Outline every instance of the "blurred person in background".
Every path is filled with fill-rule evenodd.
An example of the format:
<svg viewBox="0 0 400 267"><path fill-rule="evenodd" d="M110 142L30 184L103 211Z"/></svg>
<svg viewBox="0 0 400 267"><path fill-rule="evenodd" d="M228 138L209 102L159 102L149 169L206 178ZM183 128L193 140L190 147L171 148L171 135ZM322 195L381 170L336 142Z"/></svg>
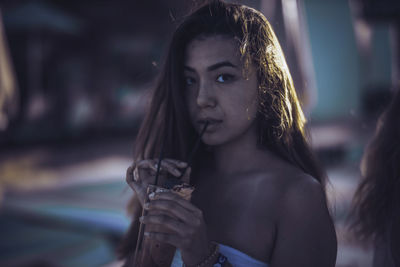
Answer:
<svg viewBox="0 0 400 267"><path fill-rule="evenodd" d="M2 14L0 8L0 139L2 134L9 128L10 122L17 114L18 109L17 92L17 85L12 64L7 42L7 39L4 31ZM3 199L4 185L2 185L1 176L0 179L0 205Z"/></svg>
<svg viewBox="0 0 400 267"><path fill-rule="evenodd" d="M353 201L352 219L354 219L351 226L358 237L365 240L372 239L374 246L374 252L373 267L400 267L400 125L399 121L400 109L400 92L397 90L393 99L389 106L379 118L374 136L367 146L361 162L361 167L362 180L356 191Z"/></svg>
<svg viewBox="0 0 400 267"><path fill-rule="evenodd" d="M147 226L162 226L165 230L145 232L145 237L177 248L167 264L158 264L157 255L151 255L154 261L149 266L212 266L251 266L278 267L289 266L306 267L335 266L337 244L333 223L326 204L325 177L306 140L305 118L301 109L285 59L277 39L270 25L261 13L249 7L217 1L212 1L186 18L174 33L165 64L152 98L149 111L143 122L136 141L136 152L133 165L127 169L127 181L135 193L129 209L133 216L133 221L122 244L120 252L126 266L135 266L133 259L138 233L139 221ZM187 159L194 141L205 128L199 149L193 160L190 182L195 188L190 202L169 192L158 192L147 201L146 185L154 183L156 174L160 169L164 176L168 174L179 177L188 165ZM158 158L164 146L166 155L159 166ZM149 212L146 216L140 217L143 206Z"/></svg>
<svg viewBox="0 0 400 267"><path fill-rule="evenodd" d="M11 118L12 118L16 115L17 111L18 104L17 99L17 88L16 81L14 75L14 71L12 65L6 37L3 25L2 19L1 8L0 11L0 133L6 130L9 124Z"/></svg>

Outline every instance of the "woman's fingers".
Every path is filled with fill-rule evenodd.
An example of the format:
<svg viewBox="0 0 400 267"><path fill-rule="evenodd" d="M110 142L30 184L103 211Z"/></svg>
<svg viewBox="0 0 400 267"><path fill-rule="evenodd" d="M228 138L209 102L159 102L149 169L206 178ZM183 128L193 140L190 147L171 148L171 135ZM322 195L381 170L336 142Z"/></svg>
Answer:
<svg viewBox="0 0 400 267"><path fill-rule="evenodd" d="M127 168L126 175L126 181L129 185L130 182L134 180L133 174L134 164L133 164Z"/></svg>
<svg viewBox="0 0 400 267"><path fill-rule="evenodd" d="M139 170L139 175L138 175L142 181L147 182L148 184L152 183L158 167L157 165L158 163L158 159L145 159L147 160L142 160L138 162L136 166L137 170ZM182 172L181 168L186 168L187 164L187 163L178 160L170 159L164 159L161 161L160 172L164 174L169 173L177 177L179 177L180 176Z"/></svg>
<svg viewBox="0 0 400 267"><path fill-rule="evenodd" d="M140 168L145 168L145 167L153 169L154 171L158 171L157 170L158 159L145 159L147 160L142 160L137 163L137 166ZM177 160L166 158L164 159L162 159L162 163L166 164L171 167L180 168L185 168L187 165L187 163Z"/></svg>
<svg viewBox="0 0 400 267"><path fill-rule="evenodd" d="M150 202L157 200L165 200L174 202L178 204L184 208L197 215L201 215L201 210L199 209L187 200L184 199L180 196L176 194L169 191L170 192L154 192L150 194L149 195Z"/></svg>
<svg viewBox="0 0 400 267"><path fill-rule="evenodd" d="M181 171L177 168L175 164L170 162L166 160L162 160L161 163L161 171L164 173L169 173L177 177L179 177L181 175Z"/></svg>
<svg viewBox="0 0 400 267"><path fill-rule="evenodd" d="M180 170L179 171L179 175L175 175L175 176L180 177L184 171L184 173L182 179L183 182L189 183L190 181L191 168L190 168L186 162L181 161L167 158L167 159L162 160L173 165L177 168L182 169Z"/></svg>
<svg viewBox="0 0 400 267"><path fill-rule="evenodd" d="M184 224L178 220L166 215L161 214L153 215L148 214L148 215L140 217L139 219L141 223L145 224L160 225L172 231L177 233L181 233L184 228Z"/></svg>
<svg viewBox="0 0 400 267"><path fill-rule="evenodd" d="M172 231L172 233L168 233L164 232L160 229L156 233L155 231L149 232L145 232L148 237L156 240L162 242L168 243L176 247L181 248L185 248L190 246L191 239L195 234L194 228L187 225L177 220L165 215L157 215L151 216L147 215L147 216L140 217L140 221L144 224L161 226L165 229Z"/></svg>
<svg viewBox="0 0 400 267"><path fill-rule="evenodd" d="M154 180L157 169L155 160L149 159L145 159L147 160L142 160L137 163L135 171L136 171L140 181L146 184L146 185L155 183L154 182Z"/></svg>
<svg viewBox="0 0 400 267"><path fill-rule="evenodd" d="M161 172L164 173L169 173L177 177L181 176L183 167L184 168L186 168L187 164L187 163L181 161L168 158L166 158L161 161ZM158 161L158 159L155 159L156 163L157 162L155 166L157 167Z"/></svg>
<svg viewBox="0 0 400 267"><path fill-rule="evenodd" d="M126 174L126 181L131 188L136 192L140 202L143 205L146 200L147 196L146 197L147 185L155 183L155 176L156 176L158 160L156 159L146 159L137 162L128 167ZM161 161L160 169L162 174L159 180L159 183L163 184L163 182L166 178L165 174L170 174L176 177L180 177L182 174L183 168L186 168L187 163L181 161L167 158ZM186 170L183 180L185 182L189 181L190 170Z"/></svg>
<svg viewBox="0 0 400 267"><path fill-rule="evenodd" d="M177 160L168 158L166 158L162 160L165 161L174 165L178 168L185 168L187 165L187 163L182 161Z"/></svg>
<svg viewBox="0 0 400 267"><path fill-rule="evenodd" d="M184 207L177 203L172 201L166 200L154 200L147 202L144 206L145 209L150 211L153 210L161 211L161 212L173 215L173 216L182 221L190 223L193 219L192 220L193 216L192 212L184 208Z"/></svg>
<svg viewBox="0 0 400 267"><path fill-rule="evenodd" d="M167 243L174 246L175 247L181 247L180 242L181 244L181 239L178 235L174 234L165 233L151 232L144 232L144 235L149 238L156 240L160 242Z"/></svg>
<svg viewBox="0 0 400 267"><path fill-rule="evenodd" d="M132 181L128 183L129 185L134 191L136 193L139 200L142 206L143 206L147 198L147 192L146 187L141 184L140 183L135 181Z"/></svg>
<svg viewBox="0 0 400 267"><path fill-rule="evenodd" d="M206 251L208 244L207 231L203 216L202 211L186 200L172 192L155 192L149 194L150 201L145 204L148 214L140 218L140 221L145 224L147 229L146 236L157 241L168 243L178 248L182 251L182 257L186 257L183 255L191 255L194 247L196 251ZM203 258L203 255L197 256L195 258ZM168 233L167 231L171 231L173 233Z"/></svg>
<svg viewBox="0 0 400 267"><path fill-rule="evenodd" d="M140 168L144 168L153 169L155 172L157 169L155 163L156 163L155 160L151 159L144 159L146 160L142 160L137 163L137 167Z"/></svg>

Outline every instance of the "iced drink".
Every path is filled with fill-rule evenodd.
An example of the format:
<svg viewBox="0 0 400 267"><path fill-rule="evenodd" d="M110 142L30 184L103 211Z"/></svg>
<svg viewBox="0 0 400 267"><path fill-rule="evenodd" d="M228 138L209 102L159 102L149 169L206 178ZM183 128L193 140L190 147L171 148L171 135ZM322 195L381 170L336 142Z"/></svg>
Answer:
<svg viewBox="0 0 400 267"><path fill-rule="evenodd" d="M171 231L162 225L150 226L146 226L141 223L140 225L138 238L135 252L134 261L135 262L134 266L139 267L169 267L172 261L176 248L169 244L150 239L143 235L144 232L154 232L171 233ZM149 185L147 189L147 196L153 192L161 192L170 191L179 195L183 198L190 201L194 187L184 183L176 185L171 189L167 189L161 186ZM164 212L158 211L150 211L150 213L143 209L142 216L148 214L152 214L154 215L161 214ZM146 202L150 200L147 198Z"/></svg>

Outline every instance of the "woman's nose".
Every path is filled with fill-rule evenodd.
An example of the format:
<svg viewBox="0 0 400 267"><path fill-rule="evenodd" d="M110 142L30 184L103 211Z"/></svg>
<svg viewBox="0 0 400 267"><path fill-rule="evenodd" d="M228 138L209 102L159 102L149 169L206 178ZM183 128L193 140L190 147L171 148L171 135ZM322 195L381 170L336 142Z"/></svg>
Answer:
<svg viewBox="0 0 400 267"><path fill-rule="evenodd" d="M214 107L215 107L216 103L216 98L212 87L213 86L206 82L201 82L199 85L198 93L196 101L198 106L201 108Z"/></svg>

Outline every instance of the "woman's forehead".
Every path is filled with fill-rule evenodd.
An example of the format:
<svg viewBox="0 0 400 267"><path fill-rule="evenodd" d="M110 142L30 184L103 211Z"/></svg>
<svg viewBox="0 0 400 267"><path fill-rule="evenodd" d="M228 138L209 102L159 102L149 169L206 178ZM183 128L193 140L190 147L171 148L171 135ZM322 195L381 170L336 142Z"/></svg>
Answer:
<svg viewBox="0 0 400 267"><path fill-rule="evenodd" d="M229 61L237 65L241 65L241 58L238 41L232 37L224 35L213 35L211 36L201 36L192 40L192 41L188 43L185 53L185 65L196 67L194 66L208 65L219 62L224 61Z"/></svg>

